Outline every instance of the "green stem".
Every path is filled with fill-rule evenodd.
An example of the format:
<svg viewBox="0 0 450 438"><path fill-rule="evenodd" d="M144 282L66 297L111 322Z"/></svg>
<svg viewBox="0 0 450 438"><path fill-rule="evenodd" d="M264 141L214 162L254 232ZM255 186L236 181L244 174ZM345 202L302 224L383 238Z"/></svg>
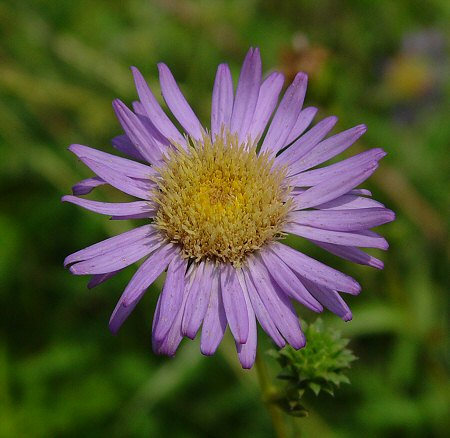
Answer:
<svg viewBox="0 0 450 438"><path fill-rule="evenodd" d="M274 393L274 389L271 383L266 365L263 360L259 354L257 354L255 364L259 382L261 388L263 400L270 415L271 419L277 438L287 438L287 434L285 426L283 419L282 413L279 408L270 401Z"/></svg>

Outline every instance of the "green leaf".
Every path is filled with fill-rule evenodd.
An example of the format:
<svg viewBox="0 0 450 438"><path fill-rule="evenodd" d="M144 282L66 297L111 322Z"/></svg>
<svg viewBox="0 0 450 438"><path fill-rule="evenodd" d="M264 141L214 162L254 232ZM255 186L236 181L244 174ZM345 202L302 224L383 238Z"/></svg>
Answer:
<svg viewBox="0 0 450 438"><path fill-rule="evenodd" d="M334 391L343 383L351 383L345 373L356 358L352 351L347 348L349 341L341 337L340 333L332 329L325 327L323 322L320 318L311 324L302 323L308 343L303 349L296 350L289 346L280 351L270 350L269 355L276 359L281 368L277 377L286 383L276 402L284 411L293 416L304 416L306 409L299 403L306 391L317 396L323 391L334 396Z"/></svg>

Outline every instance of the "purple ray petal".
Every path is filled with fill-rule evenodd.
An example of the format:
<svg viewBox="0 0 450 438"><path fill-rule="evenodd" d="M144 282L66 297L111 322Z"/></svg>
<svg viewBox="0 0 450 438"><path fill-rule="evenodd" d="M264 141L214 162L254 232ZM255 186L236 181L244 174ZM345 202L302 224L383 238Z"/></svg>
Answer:
<svg viewBox="0 0 450 438"><path fill-rule="evenodd" d="M380 148L374 148L337 163L321 168L307 171L296 175L289 179L289 184L293 186L305 187L309 186L313 186L330 179L338 177L347 172L352 170L357 167L363 166L374 161L378 161L387 154Z"/></svg>
<svg viewBox="0 0 450 438"><path fill-rule="evenodd" d="M138 116L133 113L125 104L118 99L113 100L113 108L118 119L128 137L139 152L149 163L155 164L159 162L162 157L161 152L155 140L144 126Z"/></svg>
<svg viewBox="0 0 450 438"><path fill-rule="evenodd" d="M366 189L354 189L350 191L349 190L348 194L357 195L367 196L370 197L372 196L372 192L370 190Z"/></svg>
<svg viewBox="0 0 450 438"><path fill-rule="evenodd" d="M286 145L286 142L295 125L303 104L307 86L307 75L304 73L298 73L292 83L288 88L285 93L275 114L266 136L265 137L261 147L261 152L268 152L275 154Z"/></svg>
<svg viewBox="0 0 450 438"><path fill-rule="evenodd" d="M102 214L116 216L143 214L145 214L147 218L154 214L155 208L148 202L140 201L125 203L108 203L89 200L68 195L62 197L62 202L69 202L75 204L92 211Z"/></svg>
<svg viewBox="0 0 450 438"><path fill-rule="evenodd" d="M144 179L138 178L132 178L133 181L137 187L139 187L145 191L148 191L153 192L157 185L155 181L158 177L151 177L149 178Z"/></svg>
<svg viewBox="0 0 450 438"><path fill-rule="evenodd" d="M279 95L281 91L284 81L284 75L278 72L274 72L265 79L261 85L255 110L248 134L252 141L257 140L261 137L274 110L277 104Z"/></svg>
<svg viewBox="0 0 450 438"><path fill-rule="evenodd" d="M335 291L319 285L313 282L309 282L308 280L304 279L305 284L313 296L319 301L327 308L334 313L340 317L345 321L350 321L352 318L352 312L348 306L339 294Z"/></svg>
<svg viewBox="0 0 450 438"><path fill-rule="evenodd" d="M122 302L125 307L133 305L140 300L144 292L167 267L173 255L178 250L172 243L165 243L155 250L155 251L140 267L129 283L121 298Z"/></svg>
<svg viewBox="0 0 450 438"><path fill-rule="evenodd" d="M194 339L203 321L209 304L214 272L212 264L207 262L202 262L196 269L191 286L190 287L182 323L182 334L191 339Z"/></svg>
<svg viewBox="0 0 450 438"><path fill-rule="evenodd" d="M309 239L312 243L337 256L346 260L363 265L367 265L379 269L383 269L384 263L380 260L372 256L357 248L349 246L330 244Z"/></svg>
<svg viewBox="0 0 450 438"><path fill-rule="evenodd" d="M125 134L114 137L111 142L114 148L123 153L137 160L145 161L144 157L138 151L126 134Z"/></svg>
<svg viewBox="0 0 450 438"><path fill-rule="evenodd" d="M152 347L155 354L168 356L172 358L175 354L177 349L183 338L180 327L182 318L182 312L180 311L175 320L173 325L163 340L161 341L152 340Z"/></svg>
<svg viewBox="0 0 450 438"><path fill-rule="evenodd" d="M159 341L152 337L152 343L153 351L157 354L161 355L174 356L179 345L183 337L181 333L181 329L182 317L184 312L187 296L185 292L180 308L176 314L173 322L167 333L162 340ZM155 319L160 317L160 315L155 314ZM158 306L156 310L159 310ZM158 299L158 303L160 302Z"/></svg>
<svg viewBox="0 0 450 438"><path fill-rule="evenodd" d="M270 314L266 308L248 275L247 275L242 271L237 271L238 277L243 289L244 287L244 283L249 296L253 309L260 324L263 329L272 339L279 348L283 348L286 344Z"/></svg>
<svg viewBox="0 0 450 438"><path fill-rule="evenodd" d="M284 231L292 233L306 238L328 243L340 245L373 248L383 249L386 250L388 245L385 239L381 237L376 237L363 235L358 232L352 232L332 231L324 229L320 229L307 226L299 225L293 223L289 223L284 227Z"/></svg>
<svg viewBox="0 0 450 438"><path fill-rule="evenodd" d="M159 63L158 66L162 94L170 110L179 122L191 137L197 140L201 140L204 131L197 117L180 90L169 68L164 63Z"/></svg>
<svg viewBox="0 0 450 438"><path fill-rule="evenodd" d="M248 316L246 307L246 303L244 298L242 289L236 275L236 269L230 265L222 265L220 275L222 298L227 319L231 331L236 341L242 344L247 341L249 328L248 323Z"/></svg>
<svg viewBox="0 0 450 438"><path fill-rule="evenodd" d="M133 101L132 104L133 111L134 111L136 115L140 115L144 117L148 120L150 120L147 115L145 111L145 109L143 105L140 101Z"/></svg>
<svg viewBox="0 0 450 438"><path fill-rule="evenodd" d="M109 166L87 158L81 157L81 161L100 177L114 187L125 193L142 199L151 200L152 196L151 189L155 184L149 180L148 183L149 190L144 190L142 181L138 181L128 177L116 170L109 167Z"/></svg>
<svg viewBox="0 0 450 438"><path fill-rule="evenodd" d="M147 129L152 137L158 142L160 146L164 146L162 150L164 151L166 146L170 145L170 141L159 131L152 121L148 116L142 103L138 101L134 101L132 104L133 110Z"/></svg>
<svg viewBox="0 0 450 438"><path fill-rule="evenodd" d="M293 347L297 349L304 347L305 343L305 339L301 329L299 320L293 307L288 297L277 288L272 281L264 265L258 261L255 257L249 257L249 266L243 268L244 274L246 278L246 283L251 280L258 294L281 334L289 343Z"/></svg>
<svg viewBox="0 0 450 438"><path fill-rule="evenodd" d="M380 249L388 249L389 245L387 241L384 238L384 237L377 233L371 230L363 230L355 233L356 234L358 234L362 236L365 236L380 240L383 239L384 243L384 247Z"/></svg>
<svg viewBox="0 0 450 438"><path fill-rule="evenodd" d="M79 182L72 187L72 193L79 196L88 194L95 188L99 186L107 184L104 180L99 177L94 177L86 179L85 179Z"/></svg>
<svg viewBox="0 0 450 438"><path fill-rule="evenodd" d="M153 313L152 328L152 342L156 342L154 334L157 327L161 319L161 314L160 310L161 304L161 293L158 297L158 298L154 314ZM177 314L173 315L176 316L176 315Z"/></svg>
<svg viewBox="0 0 450 438"><path fill-rule="evenodd" d="M291 190L290 195L294 200L297 199L298 195L302 194L308 189L304 188L301 188L295 187Z"/></svg>
<svg viewBox="0 0 450 438"><path fill-rule="evenodd" d="M363 167L354 169L339 177L329 180L327 180L307 190L302 194L297 197L296 204L297 209L304 209L313 207L332 200L342 195L343 195L363 182L374 173L378 166L376 161L370 163Z"/></svg>
<svg viewBox="0 0 450 438"><path fill-rule="evenodd" d="M147 116L142 104L139 102L133 102L133 110L135 111L136 115L150 136L152 140L154 146L158 148L160 152L164 154L171 145L170 141L160 133L160 131L156 128L152 122Z"/></svg>
<svg viewBox="0 0 450 438"><path fill-rule="evenodd" d="M100 164L106 165L110 168L115 170L129 177L143 179L147 179L151 176L156 174L156 171L152 168L144 164L103 152L87 146L77 144L73 144L68 149L83 161L82 158L87 158Z"/></svg>
<svg viewBox="0 0 450 438"><path fill-rule="evenodd" d="M99 274L93 275L87 285L88 289L91 289L101 284L114 276L122 270L118 270L116 271L111 272L104 274Z"/></svg>
<svg viewBox="0 0 450 438"><path fill-rule="evenodd" d="M139 240L125 244L123 243L115 248L94 257L74 264L70 267L70 271L75 275L98 274L103 274L122 269L139 260L158 248L162 243L160 236L156 233Z"/></svg>
<svg viewBox="0 0 450 438"><path fill-rule="evenodd" d="M249 332L247 342L243 344L235 342L238 354L239 360L241 364L244 369L250 369L253 365L255 361L257 348L257 327L256 322L255 313L252 307L244 282L243 292L247 310L248 314L249 328Z"/></svg>
<svg viewBox="0 0 450 438"><path fill-rule="evenodd" d="M319 302L311 295L298 278L288 266L269 249L265 249L264 251L260 251L260 255L270 275L280 288L285 292L287 296L291 297L310 309L316 312L322 312L323 309Z"/></svg>
<svg viewBox="0 0 450 438"><path fill-rule="evenodd" d="M183 289L181 290L180 303L179 307L174 313L172 316L172 322L162 339L158 339L154 336L158 326L161 322L163 315L161 315L161 294L158 300L152 326L153 337L152 335L152 343L153 351L157 354L162 354L170 356L174 356L183 336L181 332L181 327L182 319L186 305L187 293L186 283L183 281ZM187 274L185 274L186 278L190 275L191 268Z"/></svg>
<svg viewBox="0 0 450 438"><path fill-rule="evenodd" d="M365 209L318 211L299 211L291 212L289 216L289 220L298 225L304 225L325 230L342 231L359 231L375 227L392 221L396 218L394 212L385 208L365 208Z"/></svg>
<svg viewBox="0 0 450 438"><path fill-rule="evenodd" d="M322 263L317 261L294 249L278 242L272 243L274 253L279 257L296 273L309 280L322 285L331 289L335 289L342 292L350 293L356 295L361 291L361 286L352 278Z"/></svg>
<svg viewBox="0 0 450 438"><path fill-rule="evenodd" d="M151 210L147 212L136 214L127 215L113 216L110 217L110 220L129 220L136 219L153 218L156 214L157 210L155 209L156 210Z"/></svg>
<svg viewBox="0 0 450 438"><path fill-rule="evenodd" d="M324 119L318 123L297 140L288 148L279 155L275 160L275 165L280 166L284 165L293 166L305 155L319 143L331 130L337 122L337 117L332 116ZM292 175L296 173L292 169L288 169L288 174Z"/></svg>
<svg viewBox="0 0 450 438"><path fill-rule="evenodd" d="M147 289L167 267L170 261L170 257L175 250L172 244L167 244L161 246L153 252L139 268L131 279L116 306L110 319L109 326L112 333L116 333L126 319L131 313L142 297Z"/></svg>
<svg viewBox="0 0 450 438"><path fill-rule="evenodd" d="M220 64L218 67L213 90L211 116L211 135L213 139L220 134L222 127L229 130L234 98L233 93L233 84L230 70L227 64Z"/></svg>
<svg viewBox="0 0 450 438"><path fill-rule="evenodd" d="M291 143L299 137L305 131L312 121L317 113L318 109L314 107L307 107L300 112L293 128L284 144L287 145Z"/></svg>
<svg viewBox="0 0 450 438"><path fill-rule="evenodd" d="M237 133L241 142L246 141L248 133L254 114L261 84L262 70L261 58L258 48L251 48L248 52L243 63L237 87L230 124L230 129L232 133Z"/></svg>
<svg viewBox="0 0 450 438"><path fill-rule="evenodd" d="M227 325L227 321L220 288L220 281L218 273L216 272L212 280L210 300L203 323L201 337L201 345L200 347L202 354L209 356L214 354L224 335Z"/></svg>
<svg viewBox="0 0 450 438"><path fill-rule="evenodd" d="M384 205L374 200L359 196L347 194L339 197L331 201L326 202L315 206L316 209L325 210L342 210L349 209L372 208L384 208Z"/></svg>
<svg viewBox="0 0 450 438"><path fill-rule="evenodd" d="M174 321L177 314L181 307L185 285L185 279L187 267L187 259L175 254L169 265L166 278L162 292L159 298L160 308L160 316L157 324L153 330L153 337L158 341L162 341L167 334Z"/></svg>
<svg viewBox="0 0 450 438"><path fill-rule="evenodd" d="M358 140L366 131L367 129L365 125L359 125L355 127L347 130L328 138L317 145L306 155L302 157L302 160L297 162L292 166L291 173L294 174L313 167L322 163L339 154L345 150Z"/></svg>
<svg viewBox="0 0 450 438"><path fill-rule="evenodd" d="M151 91L142 75L136 67L131 67L135 82L137 91L140 99L148 118L149 118L157 129L167 138L185 147L186 143L184 138L163 110Z"/></svg>
<svg viewBox="0 0 450 438"><path fill-rule="evenodd" d="M101 256L119 247L128 245L143 239L146 239L152 236L157 232L153 226L149 224L147 224L102 241L69 255L64 261L64 266L66 267L70 264L91 259L95 257Z"/></svg>

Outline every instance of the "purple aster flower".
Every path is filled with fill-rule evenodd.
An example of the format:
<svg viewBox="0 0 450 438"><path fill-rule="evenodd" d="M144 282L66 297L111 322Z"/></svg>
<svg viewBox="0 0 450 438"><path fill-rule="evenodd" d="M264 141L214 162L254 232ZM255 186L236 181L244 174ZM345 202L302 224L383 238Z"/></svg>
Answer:
<svg viewBox="0 0 450 438"><path fill-rule="evenodd" d="M201 328L201 353L211 355L215 352L228 326L235 340L239 359L245 369L254 364L257 345L257 322L281 349L287 342L298 350L306 344L293 303L297 301L315 312L321 312L324 306L346 321L351 319L351 312L339 293L359 294L360 286L354 279L286 245L282 239L288 232L303 237L329 252L347 260L381 269L384 263L358 248L388 248L387 240L369 229L394 220L394 213L370 197L370 191L356 188L374 172L385 151L375 148L333 164L317 167L350 147L367 129L363 124L326 138L336 123L336 117L325 118L307 131L318 109L310 107L302 109L307 83L306 75L299 72L278 103L284 77L276 71L263 80L259 49L250 49L244 61L235 93L229 67L222 63L218 68L213 91L210 130L203 127L181 92L166 64L158 64L163 98L180 126L176 126L163 110L138 70L132 69L139 99L131 110L117 99L112 105L125 133L113 139L113 146L133 159L123 158L80 145L72 145L69 149L97 175L73 186L73 195L64 196L63 200L116 219L143 218L143 225L74 253L66 258L65 263L74 275L93 275L88 287L94 287L140 259L145 258L123 293L110 319L110 330L116 333L150 286L163 271L167 270L165 284L159 297L153 323L153 348L158 354L174 355L183 336L193 339ZM97 202L78 197L105 183L140 200L122 203Z"/></svg>

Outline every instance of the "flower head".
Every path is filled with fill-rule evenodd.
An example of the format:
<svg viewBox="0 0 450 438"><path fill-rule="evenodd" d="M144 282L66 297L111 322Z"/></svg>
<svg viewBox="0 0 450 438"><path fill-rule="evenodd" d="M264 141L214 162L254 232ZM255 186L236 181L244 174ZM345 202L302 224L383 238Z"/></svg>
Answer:
<svg viewBox="0 0 450 438"><path fill-rule="evenodd" d="M73 194L62 199L116 219L143 218L144 225L74 253L66 258L65 263L75 275L93 275L88 287L94 287L140 259L146 257L127 286L111 317L110 330L116 332L157 277L167 269L164 287L159 297L153 323L153 347L157 353L174 355L183 336L194 338L201 327L201 352L207 356L215 353L228 325L233 335L242 366L249 369L254 363L257 341L256 319L279 348L288 343L298 350L306 344L292 301L297 301L314 311L321 312L324 306L346 320L351 320L351 311L340 296L341 292L357 294L361 288L355 280L287 246L282 240L287 233L295 234L344 259L382 269L383 262L362 251L359 247L387 248L387 240L368 229L394 220L394 213L372 198L367 190L355 188L374 172L385 153L380 149L372 149L337 163L318 167L351 146L367 129L362 125L326 138L336 122L336 117L327 117L308 130L317 110L311 107L302 109L308 78L300 72L278 102L284 79L282 73L274 72L262 81L260 50L251 48L245 58L235 93L229 68L223 63L218 69L213 90L210 131L204 128L183 96L167 66L159 64L161 90L166 104L180 125L181 131L167 116L137 69L132 68L139 98L132 111L117 99L112 105L126 134L113 138L113 147L133 159L123 158L80 145L73 145L68 148L97 175L73 186ZM106 183L140 200L124 203L104 203L79 197Z"/></svg>
<svg viewBox="0 0 450 438"><path fill-rule="evenodd" d="M178 243L185 257L199 262L207 259L239 266L245 261L247 255L259 249L282 233L283 226L292 204L285 181L285 168L273 168L273 162L267 153L257 154L255 144L251 145L240 143L238 136L227 133L222 136L218 136L213 140L205 133L201 141L193 141L187 150L181 149L169 151L164 163L160 168L153 200L159 207L154 222L155 226L166 234L171 242Z"/></svg>

